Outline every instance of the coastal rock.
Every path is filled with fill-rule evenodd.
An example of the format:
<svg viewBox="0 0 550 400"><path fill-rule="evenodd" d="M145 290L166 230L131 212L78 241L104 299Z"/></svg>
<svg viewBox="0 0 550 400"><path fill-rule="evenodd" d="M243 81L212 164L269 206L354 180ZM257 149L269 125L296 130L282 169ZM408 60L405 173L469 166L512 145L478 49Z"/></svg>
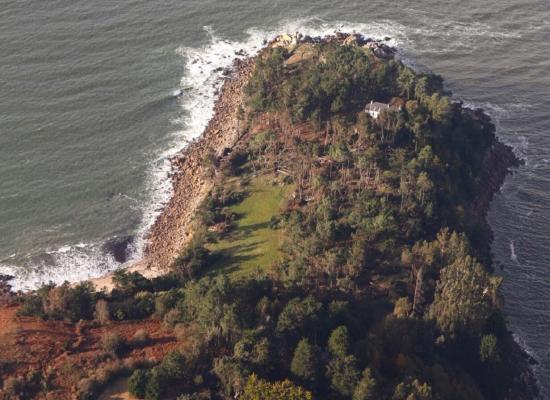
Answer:
<svg viewBox="0 0 550 400"><path fill-rule="evenodd" d="M129 255L129 251L134 239L132 236L125 236L123 237L117 237L109 240L102 246L105 252L112 255L117 262L122 263L126 262Z"/></svg>

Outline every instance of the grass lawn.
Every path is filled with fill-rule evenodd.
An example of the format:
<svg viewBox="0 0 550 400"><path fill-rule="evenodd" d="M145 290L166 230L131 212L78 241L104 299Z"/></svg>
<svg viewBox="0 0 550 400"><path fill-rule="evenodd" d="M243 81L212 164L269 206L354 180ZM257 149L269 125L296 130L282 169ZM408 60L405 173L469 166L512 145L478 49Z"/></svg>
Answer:
<svg viewBox="0 0 550 400"><path fill-rule="evenodd" d="M252 179L249 185L244 189L246 196L241 202L230 207L231 211L237 214L236 227L222 236L218 242L207 246L211 253L213 262L208 272L214 274L225 273L236 279L246 276L258 268L265 270L274 262L278 260L281 237L281 231L270 228L270 219L280 213L288 186L272 185L270 176L260 176Z"/></svg>

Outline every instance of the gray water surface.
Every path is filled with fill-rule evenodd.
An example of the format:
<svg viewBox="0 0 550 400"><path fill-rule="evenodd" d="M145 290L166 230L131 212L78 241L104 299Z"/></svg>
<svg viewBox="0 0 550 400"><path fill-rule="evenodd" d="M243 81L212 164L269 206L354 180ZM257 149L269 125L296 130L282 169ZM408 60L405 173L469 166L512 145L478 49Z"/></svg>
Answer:
<svg viewBox="0 0 550 400"><path fill-rule="evenodd" d="M490 220L495 233L494 253L504 266L506 309L519 342L538 360L537 374L546 397L550 397L550 349L547 338L550 330L549 226L550 206L550 4L546 1L507 0L443 2L433 0L390 2L380 0L335 2L247 1L158 1L135 0L122 2L91 0L3 0L0 5L0 272L15 274L17 287L32 287L47 280L63 281L98 275L120 265L103 247L107 240L135 236L129 257L138 257L143 245L141 238L169 195L166 158L199 133L211 114L219 66L228 66L236 50L254 51L277 32L301 30L311 34L331 33L334 29L355 30L377 37L390 36L406 61L443 75L449 88L469 105L484 107L496 122L501 140L512 145L527 164L510 177L492 205ZM188 88L183 98L175 99L172 92L181 87Z"/></svg>

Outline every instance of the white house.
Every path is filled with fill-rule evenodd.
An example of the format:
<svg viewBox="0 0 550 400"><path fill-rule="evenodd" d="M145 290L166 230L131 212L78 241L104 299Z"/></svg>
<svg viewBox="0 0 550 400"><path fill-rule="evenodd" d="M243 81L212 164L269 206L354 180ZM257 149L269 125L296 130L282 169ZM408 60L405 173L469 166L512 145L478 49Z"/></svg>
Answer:
<svg viewBox="0 0 550 400"><path fill-rule="evenodd" d="M365 108L365 112L369 114L372 118L377 119L379 115L382 111L386 111L390 110L397 111L401 110L401 107L391 106L388 104L377 102L375 102L371 100L371 101Z"/></svg>

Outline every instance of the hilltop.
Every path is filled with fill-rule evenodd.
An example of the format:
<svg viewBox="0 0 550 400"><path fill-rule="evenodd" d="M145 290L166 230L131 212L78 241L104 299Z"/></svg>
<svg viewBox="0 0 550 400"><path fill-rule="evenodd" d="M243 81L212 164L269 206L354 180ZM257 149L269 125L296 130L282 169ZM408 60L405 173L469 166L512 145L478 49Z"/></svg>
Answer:
<svg viewBox="0 0 550 400"><path fill-rule="evenodd" d="M483 110L469 110L445 91L440 76L416 71L396 59L394 48L359 35L339 34L322 38L283 34L252 58L236 62L222 89L213 118L203 135L174 160L174 196L151 230L146 256L139 265L94 284L46 286L35 293L7 298L6 318L15 327L3 333L2 367L5 397L95 399L114 379L138 398L219 399L469 399L534 399L538 393L525 355L513 340L501 308L500 278L492 274L491 231L485 216L491 200L511 168L520 165L510 148L498 141L493 124ZM61 331L67 339L64 354L43 351ZM42 365L20 355L30 348L42 351ZM29 332L35 325L45 332L40 341L33 340ZM113 290L98 291L103 285Z"/></svg>

